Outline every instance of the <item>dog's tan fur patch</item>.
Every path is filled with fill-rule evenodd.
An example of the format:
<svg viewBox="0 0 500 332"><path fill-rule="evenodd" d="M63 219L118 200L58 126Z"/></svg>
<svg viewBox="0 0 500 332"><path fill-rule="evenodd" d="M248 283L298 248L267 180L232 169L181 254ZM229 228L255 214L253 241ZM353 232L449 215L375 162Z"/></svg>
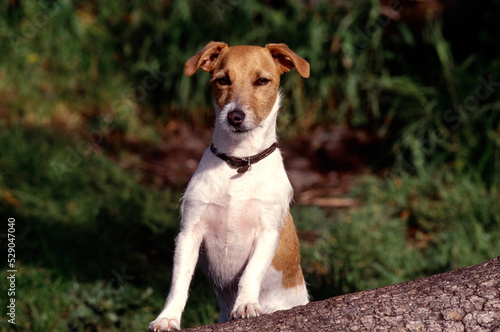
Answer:
<svg viewBox="0 0 500 332"><path fill-rule="evenodd" d="M271 265L277 270L283 272L282 285L286 288L292 288L302 283L304 279L300 265L300 252L298 239L292 217L289 211L288 211L281 229L280 234L279 242Z"/></svg>

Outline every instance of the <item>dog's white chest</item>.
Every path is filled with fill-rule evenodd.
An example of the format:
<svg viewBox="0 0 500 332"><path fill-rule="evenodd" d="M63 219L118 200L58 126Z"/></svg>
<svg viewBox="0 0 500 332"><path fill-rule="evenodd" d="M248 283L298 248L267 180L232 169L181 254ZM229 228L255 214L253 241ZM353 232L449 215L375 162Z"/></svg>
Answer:
<svg viewBox="0 0 500 332"><path fill-rule="evenodd" d="M196 214L204 234L201 253L202 263L212 276L223 283L229 283L242 271L251 254L256 238L264 227L274 227L278 229L281 221L279 217L273 219L274 226L264 217L268 214L280 215L280 210L286 211L291 196L291 187L283 167L281 156L277 153L263 160L246 173L238 174L235 170L219 160L211 151L207 151L201 160L199 168L189 184L183 199L183 213Z"/></svg>
<svg viewBox="0 0 500 332"><path fill-rule="evenodd" d="M245 265L252 250L255 239L258 235L260 227L258 216L251 210L253 205L251 201L229 201L226 205L220 206L213 204L207 205L205 224L207 230L204 237L202 247L202 256L210 269L211 274L224 283L230 283L232 280Z"/></svg>

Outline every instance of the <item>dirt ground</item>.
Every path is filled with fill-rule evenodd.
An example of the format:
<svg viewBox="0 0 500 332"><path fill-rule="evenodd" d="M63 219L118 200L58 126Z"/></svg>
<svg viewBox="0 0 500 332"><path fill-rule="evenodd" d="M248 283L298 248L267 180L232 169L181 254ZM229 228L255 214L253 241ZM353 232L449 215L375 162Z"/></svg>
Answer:
<svg viewBox="0 0 500 332"><path fill-rule="evenodd" d="M342 198L349 190L354 179L368 171L370 161L377 149L378 141L374 135L364 130L353 130L343 127L330 127L328 128L319 128L307 136L302 136L292 139L279 139L279 145L290 180L294 189L294 198L296 203L304 205L316 205L326 207L348 208L358 204L354 199ZM131 150L141 156L140 167L144 175L144 181L158 185L184 189L195 170L204 151L209 145L211 141L211 131L207 129L197 129L191 128L179 122L172 122L166 125L162 141L157 145L146 149L131 146Z"/></svg>

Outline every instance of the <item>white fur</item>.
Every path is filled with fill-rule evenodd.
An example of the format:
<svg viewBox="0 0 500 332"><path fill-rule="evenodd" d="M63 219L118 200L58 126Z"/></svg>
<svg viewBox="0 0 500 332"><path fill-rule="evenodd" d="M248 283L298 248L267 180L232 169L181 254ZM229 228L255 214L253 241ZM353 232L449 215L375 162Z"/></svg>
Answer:
<svg viewBox="0 0 500 332"><path fill-rule="evenodd" d="M271 265L279 239L280 229L292 198L292 188L285 171L279 149L252 166L251 170L241 174L207 149L183 196L181 230L177 239L172 284L164 309L150 325L150 331L166 331L180 328L181 315L187 301L189 285L199 257L201 266L212 281L221 307L219 321L223 322L235 317L251 317L307 303L308 297L305 284L291 288L284 288L281 281L282 273ZM256 123L251 110L233 102L227 105L221 110L216 109L217 118L212 141L219 152L238 157L244 157L259 153L276 141L276 119L280 103L279 94L272 110L266 119ZM238 105L246 114L244 125L252 129L243 133L234 132L227 122L227 114Z"/></svg>

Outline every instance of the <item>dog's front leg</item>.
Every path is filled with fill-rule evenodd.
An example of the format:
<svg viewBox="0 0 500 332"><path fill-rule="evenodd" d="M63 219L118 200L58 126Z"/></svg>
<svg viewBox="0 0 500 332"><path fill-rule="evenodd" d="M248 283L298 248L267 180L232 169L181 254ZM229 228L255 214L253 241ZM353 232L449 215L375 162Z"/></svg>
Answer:
<svg viewBox="0 0 500 332"><path fill-rule="evenodd" d="M256 236L254 250L240 279L238 286L238 294L231 315L232 319L255 317L260 315L259 294L262 281L265 273L271 264L275 253L279 238L279 231L281 220L281 213L276 216L260 216L261 228Z"/></svg>
<svg viewBox="0 0 500 332"><path fill-rule="evenodd" d="M171 287L164 308L157 318L149 324L149 331L156 332L170 331L174 329L179 330L181 317L183 311L187 300L189 287L195 268L198 258L200 245L203 239L203 233L202 226L198 223L191 220L183 221L183 227L177 238L176 243L172 281Z"/></svg>

